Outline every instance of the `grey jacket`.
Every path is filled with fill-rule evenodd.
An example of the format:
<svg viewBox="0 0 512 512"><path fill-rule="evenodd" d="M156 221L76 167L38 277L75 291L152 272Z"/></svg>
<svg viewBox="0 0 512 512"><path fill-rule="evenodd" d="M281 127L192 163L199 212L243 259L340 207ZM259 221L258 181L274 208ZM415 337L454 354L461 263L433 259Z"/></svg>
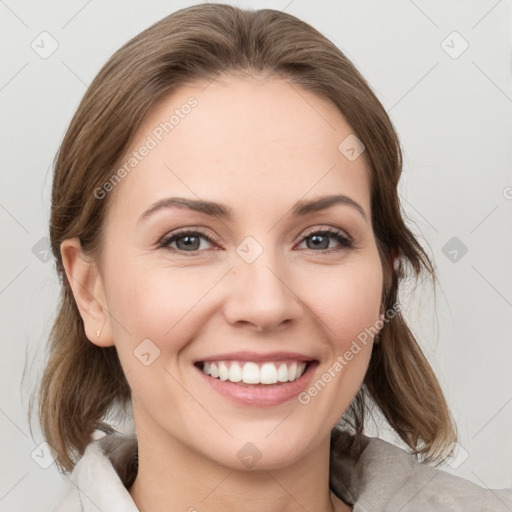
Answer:
<svg viewBox="0 0 512 512"><path fill-rule="evenodd" d="M417 462L415 458L403 450L378 438L360 437L360 444L354 443L355 438L346 432L342 432L331 440L330 489L343 500L353 506L353 512L512 512L512 490L489 490L435 468ZM53 512L139 512L127 490L135 478L137 471L137 441L135 435L115 433L90 443L72 473L67 493Z"/></svg>

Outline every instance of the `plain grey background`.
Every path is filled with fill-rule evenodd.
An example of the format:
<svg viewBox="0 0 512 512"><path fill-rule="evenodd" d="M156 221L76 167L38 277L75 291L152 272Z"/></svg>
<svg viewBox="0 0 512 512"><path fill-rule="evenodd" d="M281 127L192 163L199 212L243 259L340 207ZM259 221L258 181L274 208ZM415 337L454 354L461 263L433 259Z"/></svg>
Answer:
<svg viewBox="0 0 512 512"><path fill-rule="evenodd" d="M512 282L511 63L511 2L506 0L485 0L460 2L353 0L322 1L285 0L228 2L243 7L280 9L304 19L336 43L363 73L388 111L401 137L405 159L400 195L411 226L433 256L441 285L434 301L431 287L420 287L412 297L403 296L408 317L443 386L461 435L457 455L444 469L484 486L512 488ZM44 345L55 314L59 285L47 247L52 161L68 124L88 84L111 54L135 34L175 10L197 3L184 1L129 1L67 0L45 2L0 0L2 58L0 62L1 150L0 222L2 227L0 294L2 317L0 421L1 445L0 511L50 510L64 492L66 481L46 457L38 458L42 437L37 427L32 438L26 416L29 394L37 384L44 358ZM391 432L381 427L379 436L396 442ZM25 363L27 377L21 382Z"/></svg>

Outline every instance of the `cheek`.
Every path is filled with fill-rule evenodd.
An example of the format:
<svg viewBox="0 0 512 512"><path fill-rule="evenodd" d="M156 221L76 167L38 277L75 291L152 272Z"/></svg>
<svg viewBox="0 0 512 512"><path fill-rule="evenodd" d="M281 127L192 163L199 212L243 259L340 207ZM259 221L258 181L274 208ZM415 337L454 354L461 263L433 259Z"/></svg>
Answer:
<svg viewBox="0 0 512 512"><path fill-rule="evenodd" d="M326 349L326 356L309 386L298 398L300 404L304 405L304 413L317 429L334 426L344 414L356 395L363 381L372 353L374 329L380 317L382 281L382 267L377 254L359 259L355 259L335 270L327 268L315 274L315 279L311 280L307 288L310 307L318 320L316 325L321 328Z"/></svg>
<svg viewBox="0 0 512 512"><path fill-rule="evenodd" d="M111 323L116 349L134 398L140 400L153 410L162 409L161 397L163 392L167 398L166 406L171 408L179 403L192 407L191 399L183 390L176 379L181 380L175 357L190 341L198 325L199 301L212 286L211 281L212 276L208 279L182 271L172 271L168 268L160 268L154 265L150 268L140 268L132 264L130 268L122 268L119 264L109 275L109 281L107 285L112 294L108 297L109 307L114 319Z"/></svg>
<svg viewBox="0 0 512 512"><path fill-rule="evenodd" d="M323 326L325 331L335 345L341 350L361 333L373 326L378 321L381 307L382 277L382 271L380 261L377 256L369 261L349 264L334 271L333 267L321 269L315 273L315 279L309 279L301 285L301 289L307 290L307 302Z"/></svg>
<svg viewBox="0 0 512 512"><path fill-rule="evenodd" d="M143 340L150 339L162 354L178 352L186 345L207 302L204 298L219 279L216 271L195 269L191 266L187 268L174 269L164 264L138 265L135 257L134 261L112 265L108 273L107 288L110 292L108 299L108 307L114 318L112 324L113 334L118 351L125 354L125 362L131 364L130 356Z"/></svg>

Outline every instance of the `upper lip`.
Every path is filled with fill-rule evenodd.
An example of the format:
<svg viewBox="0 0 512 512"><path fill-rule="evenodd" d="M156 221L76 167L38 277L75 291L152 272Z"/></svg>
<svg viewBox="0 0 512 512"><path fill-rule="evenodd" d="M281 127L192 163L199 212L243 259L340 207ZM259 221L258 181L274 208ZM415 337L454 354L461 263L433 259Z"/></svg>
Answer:
<svg viewBox="0 0 512 512"><path fill-rule="evenodd" d="M202 362L235 360L260 362L261 361L277 361L282 360L305 361L312 361L316 359L302 353L282 351L277 352L261 353L246 351L240 351L238 352L234 352L218 354L195 360L194 363Z"/></svg>

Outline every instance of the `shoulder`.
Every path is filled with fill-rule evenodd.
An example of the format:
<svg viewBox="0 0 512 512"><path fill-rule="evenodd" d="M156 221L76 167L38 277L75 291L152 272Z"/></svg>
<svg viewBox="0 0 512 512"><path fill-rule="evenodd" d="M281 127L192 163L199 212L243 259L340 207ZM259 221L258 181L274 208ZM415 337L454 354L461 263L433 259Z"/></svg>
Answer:
<svg viewBox="0 0 512 512"><path fill-rule="evenodd" d="M69 478L68 487L63 498L53 512L96 512L102 510L113 512L138 512L124 482L124 478L130 478L131 470L136 462L137 442L133 435L115 433L89 443L81 459L79 460Z"/></svg>
<svg viewBox="0 0 512 512"><path fill-rule="evenodd" d="M354 511L386 512L390 511L413 512L456 511L473 512L510 512L512 508L512 490L497 490L483 488L469 481L450 474L440 469L418 462L415 457L398 447L381 439L362 436L356 440L352 435L343 432L334 438L331 444L331 487L342 498L355 505Z"/></svg>

